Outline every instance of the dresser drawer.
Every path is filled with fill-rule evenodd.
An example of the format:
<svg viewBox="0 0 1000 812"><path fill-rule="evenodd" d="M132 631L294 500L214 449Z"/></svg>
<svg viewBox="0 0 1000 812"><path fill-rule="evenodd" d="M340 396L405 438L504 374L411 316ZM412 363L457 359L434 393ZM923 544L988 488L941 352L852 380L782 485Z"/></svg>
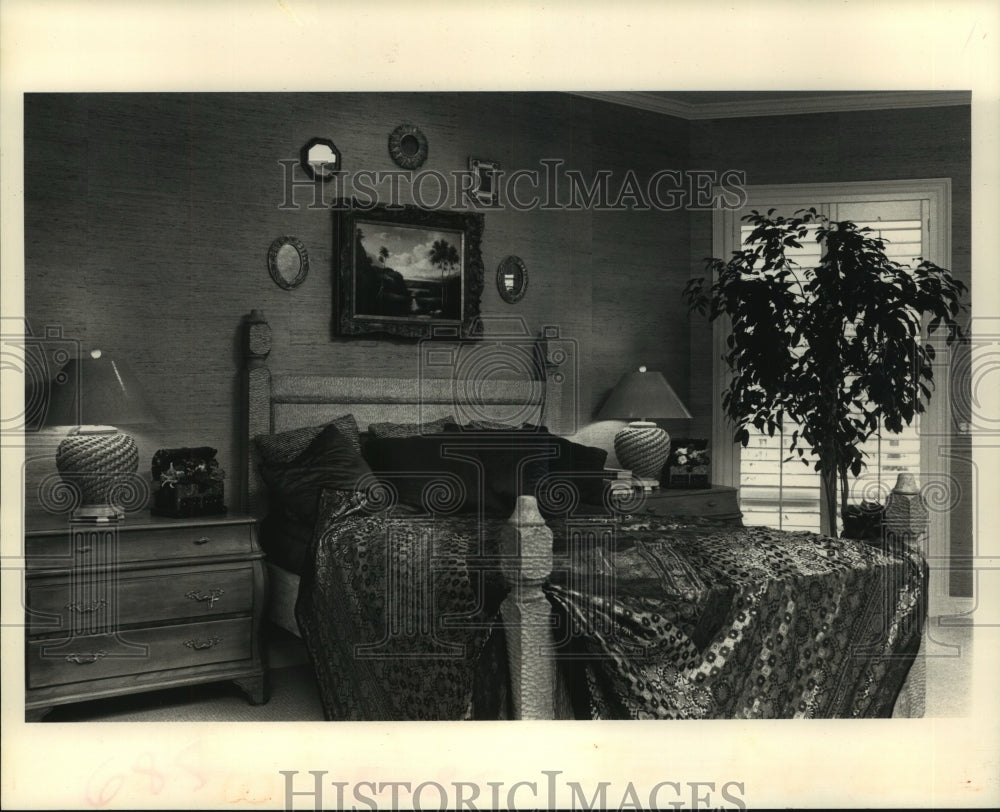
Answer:
<svg viewBox="0 0 1000 812"><path fill-rule="evenodd" d="M252 656L252 621L249 617L125 631L116 636L111 634L74 637L67 641L33 641L28 644L26 653L27 685L29 689L161 671L168 671L226 662L249 660Z"/></svg>
<svg viewBox="0 0 1000 812"><path fill-rule="evenodd" d="M659 494L648 498L646 505L646 510L660 516L673 515L683 515L727 518L740 516L735 491L727 489L684 493Z"/></svg>
<svg viewBox="0 0 1000 812"><path fill-rule="evenodd" d="M117 529L117 558L111 551L115 530L104 527L84 528L75 525L72 532L68 526L65 532L31 536L26 537L26 561L29 571L64 566L100 567L121 563L156 561L160 562L222 556L246 556L256 552L251 525L243 523L206 526L172 526L168 524L131 528L126 525Z"/></svg>
<svg viewBox="0 0 1000 812"><path fill-rule="evenodd" d="M226 614L250 613L253 605L254 573L251 564L238 567L176 571L130 571L116 578L105 575L90 578L80 575L49 582L37 581L28 585L29 635L47 634L70 631L99 632L112 631L125 625L189 618L204 619Z"/></svg>

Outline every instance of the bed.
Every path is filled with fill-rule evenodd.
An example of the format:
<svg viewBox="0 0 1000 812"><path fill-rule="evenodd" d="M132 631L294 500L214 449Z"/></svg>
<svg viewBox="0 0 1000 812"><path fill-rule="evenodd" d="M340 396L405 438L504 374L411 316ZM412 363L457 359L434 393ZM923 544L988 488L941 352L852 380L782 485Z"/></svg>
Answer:
<svg viewBox="0 0 1000 812"><path fill-rule="evenodd" d="M641 494L613 495L599 476L605 458L546 429L558 424L569 376L547 341L516 343L525 360L513 376L494 376L492 362L450 363L472 371L471 376L391 378L277 374L266 365L270 346L267 323L256 310L246 323L244 507L260 519L271 584L270 618L307 641L328 719L439 719L879 717L891 714L918 651L926 605L926 564L917 550L921 514L911 494L912 511L898 511L894 533L876 544L725 524L696 517L657 518L643 512ZM280 479L296 488L315 468L266 466L268 449L314 466L309 451L334 438L337 455L379 463L348 471L347 480L308 491L315 514L274 517L275 493L291 505ZM419 463L398 481L393 458ZM471 353L489 354L489 342L467 347ZM430 352L455 353L447 341ZM471 510L453 508L459 493ZM464 480L465 463L477 478Z"/></svg>

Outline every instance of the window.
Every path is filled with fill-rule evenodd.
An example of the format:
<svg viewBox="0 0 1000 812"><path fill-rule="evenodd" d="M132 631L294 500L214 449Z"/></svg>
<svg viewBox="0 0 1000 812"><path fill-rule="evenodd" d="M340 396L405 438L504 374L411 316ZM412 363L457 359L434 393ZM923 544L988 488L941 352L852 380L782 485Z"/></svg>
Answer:
<svg viewBox="0 0 1000 812"><path fill-rule="evenodd" d="M819 531L821 522L821 484L818 472L794 455L789 448L795 425L786 425L781 433L772 436L752 429L750 442L741 452L739 485L741 506L746 524L773 526L781 529ZM926 224L921 220L921 200L879 201L866 204L832 203L812 204L833 220L850 219L887 242L886 254L899 263L913 265L926 254L928 239ZM867 455L867 466L861 477L853 482L849 501L856 504L864 500L883 501L900 473L919 473L919 429L916 421L899 434L876 435L861 448ZM788 256L804 269L817 266L821 258L823 247L810 235L798 249L789 249ZM739 238L741 245L752 231L752 227L739 223ZM779 214L794 214L782 206Z"/></svg>
<svg viewBox="0 0 1000 812"><path fill-rule="evenodd" d="M812 207L832 220L849 219L877 230L887 242L887 252L900 263L913 264L916 257L929 258L943 267L950 267L950 180L944 179L923 180L851 184L831 184L749 187L747 204L739 211L716 211L714 221L713 256L729 257L749 232L740 218L752 210L775 209L786 217L801 209ZM787 462L792 427L786 426L783 436L755 433L746 448L732 443L733 430L721 410L721 396L730 374L722 360L728 326L720 318L715 327L716 358L713 427L713 475L717 482L738 487L745 524L763 524L790 530L819 530L823 506L819 474L796 458ZM869 455L867 467L858 480L853 481L850 501L883 500L901 471L915 473L921 485L933 478L948 482L948 457L938 448L949 424L947 364L935 364L935 390L927 412L901 434L884 433L871 439L864 449ZM948 549L948 519L944 512L931 513L931 557L944 559ZM797 251L796 261L808 268L819 259L821 247L812 240ZM947 595L946 577L937 573L937 591ZM945 357L943 346L939 350L939 358Z"/></svg>

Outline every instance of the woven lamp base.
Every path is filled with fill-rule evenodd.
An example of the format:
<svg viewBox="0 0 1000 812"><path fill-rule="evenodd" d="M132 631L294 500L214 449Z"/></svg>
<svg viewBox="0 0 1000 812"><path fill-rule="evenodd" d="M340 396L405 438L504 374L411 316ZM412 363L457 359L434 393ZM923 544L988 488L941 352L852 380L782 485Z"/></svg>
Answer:
<svg viewBox="0 0 1000 812"><path fill-rule="evenodd" d="M109 490L122 476L134 474L138 467L138 449L133 437L102 426L100 430L84 430L68 435L60 444L56 453L56 465L64 481L80 493L80 504L71 515L74 521L115 521L124 518L124 511L109 502Z"/></svg>
<svg viewBox="0 0 1000 812"><path fill-rule="evenodd" d="M630 469L635 477L643 479L659 480L670 452L670 437L666 431L652 422L637 421L630 424L617 433L614 439L615 452L622 467Z"/></svg>

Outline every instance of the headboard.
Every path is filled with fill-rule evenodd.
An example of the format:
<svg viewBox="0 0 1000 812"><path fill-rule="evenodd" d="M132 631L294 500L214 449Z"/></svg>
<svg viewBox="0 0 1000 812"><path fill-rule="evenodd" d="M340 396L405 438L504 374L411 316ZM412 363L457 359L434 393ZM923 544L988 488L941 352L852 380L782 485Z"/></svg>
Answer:
<svg viewBox="0 0 1000 812"><path fill-rule="evenodd" d="M272 371L266 363L271 349L270 327L260 310L253 310L244 321L244 349L242 453L242 509L255 516L266 514L266 493L254 456L254 437L302 427L322 425L345 413L352 413L363 433L374 422L424 422L452 415L460 425L476 420L518 424L526 422L547 426L554 434L560 432L564 389L575 382L566 372L568 364L564 347L552 348L552 339L559 336L556 328L544 328L541 338L444 340L419 343L414 377L346 377L312 374L285 374Z"/></svg>

